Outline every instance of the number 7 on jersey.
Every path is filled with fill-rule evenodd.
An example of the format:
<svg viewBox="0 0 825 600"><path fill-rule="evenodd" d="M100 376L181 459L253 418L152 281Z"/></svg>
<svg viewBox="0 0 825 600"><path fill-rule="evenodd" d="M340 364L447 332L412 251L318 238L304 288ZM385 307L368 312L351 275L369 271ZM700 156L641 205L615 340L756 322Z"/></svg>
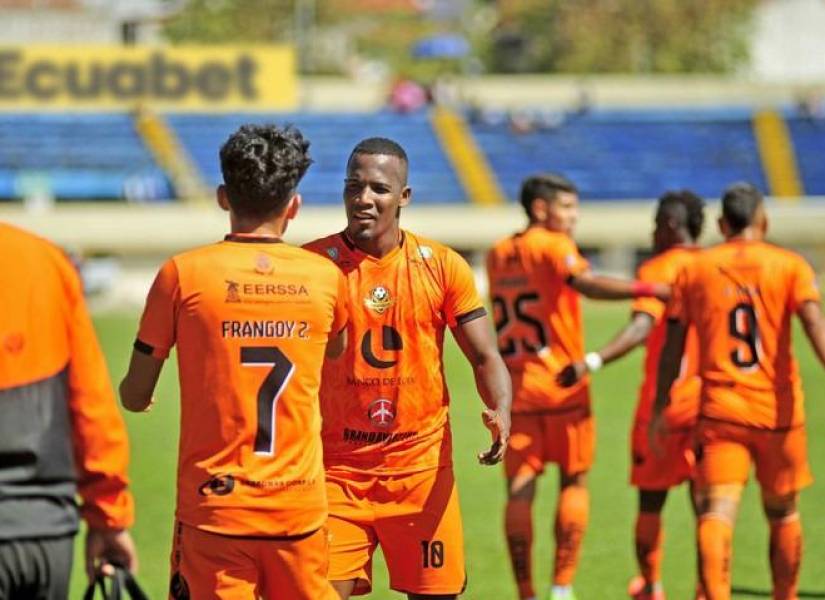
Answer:
<svg viewBox="0 0 825 600"><path fill-rule="evenodd" d="M276 407L279 399L294 372L294 365L278 347L241 347L241 365L252 367L272 367L260 386L257 396L257 429L254 447L254 453L264 455L273 455L275 451L276 431Z"/></svg>

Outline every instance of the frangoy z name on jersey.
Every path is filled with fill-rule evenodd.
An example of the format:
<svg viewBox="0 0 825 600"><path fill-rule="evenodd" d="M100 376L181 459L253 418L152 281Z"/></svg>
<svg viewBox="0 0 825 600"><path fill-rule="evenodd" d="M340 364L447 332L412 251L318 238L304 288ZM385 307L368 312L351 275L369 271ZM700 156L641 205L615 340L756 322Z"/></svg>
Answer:
<svg viewBox="0 0 825 600"><path fill-rule="evenodd" d="M284 320L223 320L221 324L222 338L294 338L305 339L309 337L310 324L306 321Z"/></svg>

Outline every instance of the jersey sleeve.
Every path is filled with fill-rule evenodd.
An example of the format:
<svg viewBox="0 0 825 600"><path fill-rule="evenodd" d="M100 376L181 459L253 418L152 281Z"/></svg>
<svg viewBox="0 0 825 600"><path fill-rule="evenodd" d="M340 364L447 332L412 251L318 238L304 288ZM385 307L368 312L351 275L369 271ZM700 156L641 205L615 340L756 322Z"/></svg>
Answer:
<svg viewBox="0 0 825 600"><path fill-rule="evenodd" d="M73 265L64 259L59 266L68 304L67 321L70 355L68 372L69 408L72 426L73 451L78 477L78 493L82 499L81 514L91 527L120 529L131 526L134 520L134 500L128 489L128 437L124 422L116 404L106 363L83 298L82 285Z"/></svg>
<svg viewBox="0 0 825 600"><path fill-rule="evenodd" d="M337 278L337 296L333 314L333 320L331 332L336 334L345 328L349 320L349 300L348 287L346 278L340 270L336 268Z"/></svg>
<svg viewBox="0 0 825 600"><path fill-rule="evenodd" d="M820 302L821 295L816 282L816 276L813 270L807 262L800 258L794 272L793 284L791 290L791 307L794 312L803 304L808 301Z"/></svg>
<svg viewBox="0 0 825 600"><path fill-rule="evenodd" d="M654 297L638 297L632 302L631 309L632 313L644 313L650 315L656 322L665 314L665 304ZM649 262L645 262L639 268L637 272L637 280L646 283L655 283L663 281L663 278L658 274L656 269Z"/></svg>
<svg viewBox="0 0 825 600"><path fill-rule="evenodd" d="M589 270L590 268L589 262L582 256L573 240L565 236L559 236L559 241L548 248L550 261L554 271L562 279L567 281Z"/></svg>
<svg viewBox="0 0 825 600"><path fill-rule="evenodd" d="M175 329L178 309L180 302L180 288L178 271L174 260L169 260L162 267L156 277L148 294L145 308L140 323L135 349L160 359L167 358L170 350L175 342Z"/></svg>
<svg viewBox="0 0 825 600"><path fill-rule="evenodd" d="M474 276L471 268L465 260L452 250L446 253L444 266L446 283L444 309L447 322L450 327L465 323L485 315L486 311L481 300L476 288Z"/></svg>
<svg viewBox="0 0 825 600"><path fill-rule="evenodd" d="M689 269L685 267L680 270L673 283L671 289L671 297L665 312L667 319L676 320L683 324L687 325L690 319L688 311L688 305L687 297L689 293L690 279Z"/></svg>

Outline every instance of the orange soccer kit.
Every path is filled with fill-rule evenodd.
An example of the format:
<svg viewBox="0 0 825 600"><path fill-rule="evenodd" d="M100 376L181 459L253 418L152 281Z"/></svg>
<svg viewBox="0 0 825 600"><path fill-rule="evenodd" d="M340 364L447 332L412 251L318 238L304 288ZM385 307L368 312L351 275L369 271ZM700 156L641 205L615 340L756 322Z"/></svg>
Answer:
<svg viewBox="0 0 825 600"><path fill-rule="evenodd" d="M662 455L657 457L648 447L648 428L655 399L659 356L664 345L667 323L665 316L666 305L656 298L646 297L633 300L632 312L648 314L654 321L654 326L647 339L643 382L641 386L632 431L632 453L631 483L642 490L666 490L691 478L695 461L693 450L695 425L698 414L701 383L698 373L698 347L694 328L689 329L679 377L671 387L669 404L663 413L668 433L662 441ZM694 259L701 250L693 247L676 246L646 261L639 267L637 279L644 282L659 282L672 284L680 270Z"/></svg>
<svg viewBox="0 0 825 600"><path fill-rule="evenodd" d="M587 377L568 388L558 386L556 376L568 364L584 356L582 317L578 293L568 285L570 279L588 270L589 266L569 236L535 226L497 243L487 255L487 268L500 352L512 376L513 398L511 438L505 460L505 471L508 479L541 474L546 463L557 463L564 474L587 472L593 463L595 437ZM553 580L556 585L571 585L575 573L579 550L588 519L589 499L587 490L581 486L567 486L561 491L555 524L556 550ZM506 527L512 562L521 598L534 596L531 571L532 517L530 502L512 500L507 504Z"/></svg>
<svg viewBox="0 0 825 600"><path fill-rule="evenodd" d="M812 481L806 456L802 386L797 363L791 349L791 316L805 301L820 301L813 270L796 254L763 242L735 240L717 246L704 252L680 274L674 287L668 316L695 326L700 350L701 402L700 408L698 474L701 485L745 483L751 462L755 463L757 477L763 489L775 495L783 495L799 490Z"/></svg>
<svg viewBox="0 0 825 600"><path fill-rule="evenodd" d="M330 510L329 528L331 535L330 580L357 580L354 594L366 594L371 588L371 557L379 543L389 568L391 589L410 594L458 594L465 585L463 535L456 487L452 470L452 443L448 416L449 396L443 372L442 349L445 329L486 315L474 284L472 272L466 262L445 246L403 230L400 246L381 259L362 253L343 232L314 241L306 247L329 258L346 274L352 311L348 329L349 346L343 356L325 364L321 394L324 454Z"/></svg>
<svg viewBox="0 0 825 600"><path fill-rule="evenodd" d="M135 348L158 358L166 358L172 345L177 345L181 400L181 422L175 540L172 555L172 597L231 598L263 596L269 598L336 598L326 579L327 538L323 527L327 516L317 395L327 340L346 326L347 310L345 281L337 269L313 254L266 237L228 235L225 241L180 254L163 265L149 293Z"/></svg>

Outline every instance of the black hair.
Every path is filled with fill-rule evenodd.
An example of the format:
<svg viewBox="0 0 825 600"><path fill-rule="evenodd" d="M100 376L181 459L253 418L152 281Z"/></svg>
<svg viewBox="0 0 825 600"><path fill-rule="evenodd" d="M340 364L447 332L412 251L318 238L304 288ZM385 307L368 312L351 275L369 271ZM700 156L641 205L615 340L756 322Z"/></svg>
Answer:
<svg viewBox="0 0 825 600"><path fill-rule="evenodd" d="M762 193L752 183L740 182L731 185L725 189L722 198L722 215L734 235L751 225L759 208L763 203Z"/></svg>
<svg viewBox="0 0 825 600"><path fill-rule="evenodd" d="M288 125L282 128L272 124L261 125L245 124L230 136L220 149L220 164L228 200L234 212L240 216L261 218L280 212L295 192L300 181L313 161L307 152L311 142L307 141L298 129Z"/></svg>
<svg viewBox="0 0 825 600"><path fill-rule="evenodd" d="M560 192L564 192L577 194L578 190L572 182L560 174L550 173L532 175L525 179L522 183L520 194L520 201L529 218L533 219L532 210L532 203L537 198L543 198L551 202Z"/></svg>
<svg viewBox="0 0 825 600"><path fill-rule="evenodd" d="M704 225L704 200L689 189L669 190L659 198L658 211L677 221L678 226L686 228L692 240L696 241L700 236Z"/></svg>
<svg viewBox="0 0 825 600"><path fill-rule="evenodd" d="M348 160L348 165L354 156L359 154L374 155L383 155L394 156L398 158L404 163L408 165L409 163L408 157L405 151L401 145L393 140L382 137L371 137L362 140L354 147Z"/></svg>

